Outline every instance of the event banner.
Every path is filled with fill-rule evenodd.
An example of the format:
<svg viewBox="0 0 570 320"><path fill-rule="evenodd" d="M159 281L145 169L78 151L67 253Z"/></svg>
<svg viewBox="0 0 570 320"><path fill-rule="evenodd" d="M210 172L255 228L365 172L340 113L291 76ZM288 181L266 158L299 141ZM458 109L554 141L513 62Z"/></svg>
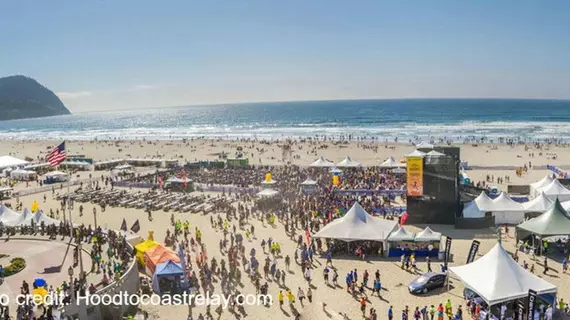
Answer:
<svg viewBox="0 0 570 320"><path fill-rule="evenodd" d="M451 237L446 237L445 251L444 264L447 270L448 261L449 263L450 251L452 239Z"/></svg>
<svg viewBox="0 0 570 320"><path fill-rule="evenodd" d="M475 240L473 240L469 253L466 264L468 264L474 261L475 259L476 254L477 254L480 243L479 241Z"/></svg>
<svg viewBox="0 0 570 320"><path fill-rule="evenodd" d="M533 290L529 290L528 295L527 315L527 319L530 320L534 320L535 301L536 299L537 292Z"/></svg>
<svg viewBox="0 0 570 320"><path fill-rule="evenodd" d="M423 196L423 157L407 157L407 196Z"/></svg>
<svg viewBox="0 0 570 320"><path fill-rule="evenodd" d="M517 319L515 320L524 320L524 313L525 309L524 305L524 301L523 299L519 299L517 302Z"/></svg>

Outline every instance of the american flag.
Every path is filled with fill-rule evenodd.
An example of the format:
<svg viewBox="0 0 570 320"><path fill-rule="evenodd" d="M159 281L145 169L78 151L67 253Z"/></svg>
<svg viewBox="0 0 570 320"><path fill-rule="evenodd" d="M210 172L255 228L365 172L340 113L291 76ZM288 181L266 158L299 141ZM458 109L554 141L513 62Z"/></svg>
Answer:
<svg viewBox="0 0 570 320"><path fill-rule="evenodd" d="M47 157L47 160L52 168L56 166L60 163L66 160L66 157L65 142L62 142L61 144L56 147L51 151Z"/></svg>

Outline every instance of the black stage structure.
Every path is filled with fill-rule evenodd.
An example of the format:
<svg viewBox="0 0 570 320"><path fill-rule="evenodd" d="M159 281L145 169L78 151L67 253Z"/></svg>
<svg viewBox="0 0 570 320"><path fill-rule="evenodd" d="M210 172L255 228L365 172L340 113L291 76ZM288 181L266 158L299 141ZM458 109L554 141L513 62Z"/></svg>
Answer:
<svg viewBox="0 0 570 320"><path fill-rule="evenodd" d="M423 196L415 197L407 196L407 206L408 220L410 224L441 224L454 225L456 218L461 216L461 207L459 187L460 183L459 176L460 152L458 147L436 147L433 149L421 150L419 151L428 152L434 150L441 154L437 155L426 155L423 159Z"/></svg>

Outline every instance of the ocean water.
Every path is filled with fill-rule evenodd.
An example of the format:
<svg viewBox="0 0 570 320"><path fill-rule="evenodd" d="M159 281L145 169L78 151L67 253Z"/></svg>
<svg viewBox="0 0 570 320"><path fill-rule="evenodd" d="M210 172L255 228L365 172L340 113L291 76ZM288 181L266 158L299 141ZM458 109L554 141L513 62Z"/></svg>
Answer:
<svg viewBox="0 0 570 320"><path fill-rule="evenodd" d="M0 122L0 139L77 139L81 140L96 139L178 139L202 137L235 139L242 138L273 139L325 136L338 139L349 136L392 141L445 140L463 142L475 139L483 139L488 142L499 142L500 138L504 138L528 141L555 139L570 141L570 100L507 100L485 99L411 99L407 100L368 100L261 103L165 108L75 114L37 119L14 120Z"/></svg>

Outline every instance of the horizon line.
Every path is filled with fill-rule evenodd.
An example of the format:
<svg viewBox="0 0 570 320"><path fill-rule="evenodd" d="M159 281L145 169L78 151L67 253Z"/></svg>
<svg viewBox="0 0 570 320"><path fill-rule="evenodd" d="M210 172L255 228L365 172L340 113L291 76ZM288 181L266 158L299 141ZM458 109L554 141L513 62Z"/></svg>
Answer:
<svg viewBox="0 0 570 320"><path fill-rule="evenodd" d="M418 100L493 100L516 101L553 101L570 102L570 98L497 98L489 97L485 98L465 97L445 97L437 98L431 97L427 98L417 97L412 98L370 98L336 99L317 99L295 100L256 101L242 102L233 102L204 104L190 104L165 106L143 107L130 107L122 109L110 109L73 112L68 108L70 111L70 115L76 114L91 113L114 112L119 111L149 110L162 108L169 109L192 107L211 107L233 105L264 104L294 103L313 102L341 102L345 101L349 102L356 101L395 101Z"/></svg>

